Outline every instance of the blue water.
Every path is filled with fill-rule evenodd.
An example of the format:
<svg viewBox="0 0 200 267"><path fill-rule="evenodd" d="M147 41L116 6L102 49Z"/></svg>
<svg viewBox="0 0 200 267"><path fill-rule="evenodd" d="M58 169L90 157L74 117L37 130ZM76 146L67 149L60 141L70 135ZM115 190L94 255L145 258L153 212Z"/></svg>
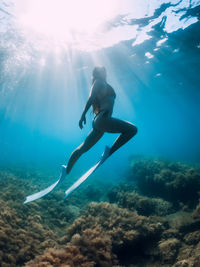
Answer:
<svg viewBox="0 0 200 267"><path fill-rule="evenodd" d="M87 124L82 131L78 128L78 122L90 91L92 70L95 65L104 65L108 73L108 81L115 89L117 96L114 112L114 116L134 123L138 128L138 135L117 152L112 157L101 169L99 174L105 174L107 178L116 177L121 174L128 164L129 157L133 155L158 156L196 163L200 163L200 144L199 140L200 126L199 114L200 108L199 74L200 66L200 5L199 1L153 1L150 7L144 2L145 13L139 17L134 17L134 8L129 1L123 3L129 7L130 14L120 14L120 10L115 18L107 22L107 27L105 31L105 45L101 45L90 51L75 47L73 43L60 49L59 55L55 53L54 46L43 44L39 50L36 44L37 34L29 38L17 24L17 15L14 2L7 2L1 1L0 12L1 19L0 32L0 55L1 59L0 82L0 162L4 164L29 166L33 168L50 168L52 172L58 173L60 165L66 163L72 151L84 140L91 128L93 116L90 110L87 115ZM103 152L105 145L111 145L117 135L106 134L98 144L80 159L73 169L72 176L77 176L85 171L95 163ZM122 37L127 26L132 27L138 26L136 34ZM116 35L118 39L110 32L120 27L120 31ZM145 33L147 38L138 38L139 33Z"/></svg>
<svg viewBox="0 0 200 267"><path fill-rule="evenodd" d="M0 265L5 266L63 266L67 264L71 266L181 266L199 266L200 208L199 202L200 182L200 138L200 0L194 0L83 0L41 0L0 0L0 210L0 248ZM59 183L56 189L40 200L24 204L26 197L50 186L58 180L62 164L66 164L73 150L84 141L92 127L93 114L91 109L86 115L87 123L81 131L78 124L90 91L92 79L92 70L97 65L106 66L108 83L112 85L117 94L113 116L134 123L138 129L137 135L110 157L82 184L64 200L65 192L81 177L97 163L106 146L111 146L118 135L106 133L95 146L81 157L65 180Z"/></svg>

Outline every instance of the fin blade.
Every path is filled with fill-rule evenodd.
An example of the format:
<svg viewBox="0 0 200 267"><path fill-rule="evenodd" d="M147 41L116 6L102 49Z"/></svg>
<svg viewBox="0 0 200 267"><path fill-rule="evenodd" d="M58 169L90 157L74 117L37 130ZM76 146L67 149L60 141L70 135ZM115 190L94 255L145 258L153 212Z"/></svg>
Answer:
<svg viewBox="0 0 200 267"><path fill-rule="evenodd" d="M83 175L67 190L65 192L65 197L63 198L66 198L77 188L93 173L98 167L99 166L101 165L99 163L101 162L99 162L96 164L91 168Z"/></svg>
<svg viewBox="0 0 200 267"><path fill-rule="evenodd" d="M27 195L25 202L24 200L24 204L34 201L41 198L49 193L56 187L60 180L59 178L56 182L43 190L28 196Z"/></svg>

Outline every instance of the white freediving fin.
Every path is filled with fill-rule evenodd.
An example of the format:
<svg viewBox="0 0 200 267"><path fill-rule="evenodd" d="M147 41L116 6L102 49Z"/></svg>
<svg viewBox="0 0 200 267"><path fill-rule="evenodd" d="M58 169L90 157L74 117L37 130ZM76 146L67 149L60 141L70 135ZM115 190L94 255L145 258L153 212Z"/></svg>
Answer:
<svg viewBox="0 0 200 267"><path fill-rule="evenodd" d="M108 157L109 157L110 149L108 146L106 146L103 154L102 155L100 160L91 168L82 176L67 190L65 192L65 197L63 198L66 198L77 188L94 172L99 166L103 164Z"/></svg>
<svg viewBox="0 0 200 267"><path fill-rule="evenodd" d="M90 169L82 176L67 190L65 192L65 199L70 194L85 181L97 168L99 166L99 162Z"/></svg>
<svg viewBox="0 0 200 267"><path fill-rule="evenodd" d="M106 146L104 151L99 162L99 166L104 163L104 162L110 155L110 147Z"/></svg>
<svg viewBox="0 0 200 267"><path fill-rule="evenodd" d="M34 194L27 196L25 202L24 200L24 204L28 203L41 198L43 197L52 191L59 183L63 181L66 175L66 166L62 165L62 170L59 178L55 183L43 190Z"/></svg>

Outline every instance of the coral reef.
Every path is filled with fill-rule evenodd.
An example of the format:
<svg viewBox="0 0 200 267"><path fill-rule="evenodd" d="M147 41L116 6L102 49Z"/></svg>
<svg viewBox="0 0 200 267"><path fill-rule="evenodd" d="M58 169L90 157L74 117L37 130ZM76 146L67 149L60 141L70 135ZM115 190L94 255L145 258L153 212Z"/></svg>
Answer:
<svg viewBox="0 0 200 267"><path fill-rule="evenodd" d="M165 262L173 264L173 267L181 267L185 266L190 267L190 266L195 267L200 266L200 259L199 255L200 243L200 220L192 217L192 213L180 211L166 217L170 228L162 233L161 240L159 245L160 251L162 255L162 262L165 263Z"/></svg>
<svg viewBox="0 0 200 267"><path fill-rule="evenodd" d="M139 215L149 216L152 215L164 216L174 211L171 203L160 198L151 198L144 196L141 195L136 192L134 188L127 186L129 185L124 184L114 188L108 192L108 198L111 203L117 203L117 205L123 208L126 208L132 211L136 210Z"/></svg>
<svg viewBox="0 0 200 267"><path fill-rule="evenodd" d="M60 239L65 232L65 230L80 214L81 209L91 200L99 200L104 195L100 193L105 190L105 184L98 184L94 187L88 185L83 188L82 193L78 192L64 202L63 197L63 190L58 188L56 191L44 198L35 202L24 205L25 196L41 189L41 184L44 189L49 184L49 180L47 180L43 173L32 173L28 171L17 169L0 169L0 202L1 212L0 223L1 227L0 234L0 240L1 248L0 258L1 266L23 266L23 264L42 252L47 248L53 247L58 245ZM7 218L10 218L7 222Z"/></svg>
<svg viewBox="0 0 200 267"><path fill-rule="evenodd" d="M25 220L19 217L16 211L8 206L6 202L0 200L0 211L1 209L0 218L0 249L1 247L0 258L1 266L6 267L23 266L23 264L31 259L36 255L42 253L43 250L48 247L53 247L57 243L56 241L57 237L47 226L42 224L40 216L30 216Z"/></svg>
<svg viewBox="0 0 200 267"><path fill-rule="evenodd" d="M59 243L59 239L62 235L62 231L73 222L74 219L80 215L80 208L66 203L63 200L63 195L59 191L45 199L25 205L23 203L25 196L25 192L33 192L38 190L38 186L36 183L32 184L32 180L28 180L24 173L25 177L21 178L22 173L20 173L20 177L15 176L14 174L8 171L0 171L0 211L1 209L0 218L0 245L1 249L0 256L0 265L6 267L23 266L23 264L36 256L36 255L40 254L47 248L53 247Z"/></svg>
<svg viewBox="0 0 200 267"><path fill-rule="evenodd" d="M130 267L134 266L136 267L143 266L150 267L155 266L173 267L188 266L197 267L200 263L199 250L200 252L200 233L199 228L200 224L200 220L192 218L190 213L183 212L175 213L166 217L160 217L156 216L150 217L141 216L136 213L123 208L120 208L115 205L106 203L91 203L82 216L75 220L73 224L68 228L66 234L60 241L62 248L48 249L45 253L26 264L26 267L65 266L73 267L78 266L84 267L89 266L93 267L97 266L104 267L109 267L113 266L118 267L125 266Z"/></svg>
<svg viewBox="0 0 200 267"><path fill-rule="evenodd" d="M193 213L193 218L198 219L200 220L200 204L198 204L195 209Z"/></svg>
<svg viewBox="0 0 200 267"><path fill-rule="evenodd" d="M35 260L25 265L28 267L52 266L65 264L71 266L77 266L77 260L79 260L79 266L118 266L136 263L141 261L145 258L149 258L148 251L148 247L155 245L161 234L164 228L162 224L154 221L154 220L146 217L137 215L137 213L129 211L108 203L92 203L86 210L83 216L77 219L67 230L66 236L62 239L62 243L66 244L63 250L48 251L42 256L37 257ZM74 251L76 251L76 257L74 257ZM69 253L71 248L71 257Z"/></svg>
<svg viewBox="0 0 200 267"><path fill-rule="evenodd" d="M79 208L76 206L76 210L71 208L72 203L66 203L63 199L63 192L58 190L52 194L41 200L25 205L23 203L27 194L32 193L42 189L39 186L39 176L37 182L33 183L32 180L33 179L29 180L18 177L9 172L0 172L0 198L7 203L9 207L16 210L18 215L21 219L26 220L27 217L37 215L41 217L42 223L47 225L55 231L56 227L59 232L59 229L67 227L79 214ZM45 183L44 187L47 185Z"/></svg>
<svg viewBox="0 0 200 267"><path fill-rule="evenodd" d="M159 250L160 253L163 261L163 263L168 262L173 262L176 258L178 251L181 245L181 243L178 239L174 238L169 238L169 239L162 241L160 241L158 246Z"/></svg>
<svg viewBox="0 0 200 267"><path fill-rule="evenodd" d="M145 195L153 197L160 197L166 200L171 202L175 205L180 205L181 203L190 207L195 207L197 204L199 199L200 185L200 171L193 167L178 162L176 163L162 160L144 159L132 163L132 171L128 178L130 182L131 181L135 182L140 192Z"/></svg>
<svg viewBox="0 0 200 267"><path fill-rule="evenodd" d="M39 190L39 179L40 175L34 174L34 184L31 173L23 176L23 172L16 174L6 171L0 171L0 207L1 211L0 218L0 262L2 267L22 266L31 267L61 267L65 266L72 267L138 267L142 266L151 267L195 267L200 266L200 205L198 199L198 189L199 170L179 163L172 163L160 160L147 160L141 159L131 166L131 172L129 176L129 183L120 184L111 189L106 183L97 185L87 184L65 201L63 201L63 191L59 189L43 199L26 205L22 205L26 194ZM194 200L189 195L182 199L179 186L175 196L175 184L181 184L180 177L183 181L183 192L187 184L190 192L194 192ZM109 202L91 203L91 200L100 201L107 195ZM43 180L44 187L50 182ZM174 190L168 192L169 188Z"/></svg>

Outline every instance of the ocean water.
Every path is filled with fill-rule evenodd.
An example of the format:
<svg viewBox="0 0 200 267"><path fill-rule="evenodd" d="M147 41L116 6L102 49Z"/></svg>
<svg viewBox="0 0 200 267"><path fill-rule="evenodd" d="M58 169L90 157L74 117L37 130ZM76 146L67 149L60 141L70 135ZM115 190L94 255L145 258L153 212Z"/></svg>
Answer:
<svg viewBox="0 0 200 267"><path fill-rule="evenodd" d="M59 255L49 252L48 256L58 258L58 265L54 262L44 265L42 257L32 265L27 263L38 255L42 255L45 249L70 244L71 248L66 250L64 262L71 266L200 266L200 260L197 256L200 244L199 221L199 182L200 144L199 140L200 126L200 1L194 0L114 1L65 1L37 1L31 0L5 1L1 0L0 5L0 150L1 182L0 206L5 207L1 216L2 221L14 226L13 234L21 249L5 246L6 237L0 234L0 266L63 266ZM38 202L23 205L26 196L46 187L57 180L62 164L66 164L72 151L83 142L92 127L93 114L90 109L87 114L87 123L82 130L77 126L90 91L92 71L96 65L104 65L107 70L107 82L113 86L117 95L113 116L134 123L138 129L138 134L112 156L68 200L63 201L64 191L84 173L98 161L106 145L111 146L118 134L105 134L95 146L81 157L64 183L53 193ZM130 238L123 241L124 247L120 251L120 246L111 242L112 238L116 238L115 234L99 243L92 243L105 231L109 237L110 233L103 222L91 219L91 226L86 216L101 217L110 218L110 225L116 220L109 203L115 203L113 211L127 219L124 223L135 225L135 221L141 221L141 216L147 216L142 223L129 229L122 229ZM142 239L148 243L152 236L149 229L146 237L142 236L139 244L132 239L133 231L138 232L153 223L152 233L160 250L159 261L150 262L158 256L152 252L144 257L132 258L130 251L136 246L143 247ZM74 219L82 215L81 211L93 201L99 202L86 209L84 218L88 235L84 232L84 227L80 221L74 225ZM103 259L99 255L88 262L93 247L105 249ZM184 250L187 246L192 261L184 264ZM76 246L80 258L73 262L70 257ZM180 222L189 220L191 213L195 220L183 226ZM38 238L37 233L42 236L42 246L37 247ZM81 255L80 243L89 249ZM168 257L167 247L171 247L172 258ZM31 254L31 242L36 243ZM158 176L165 185L157 183ZM165 187L168 182L171 194ZM103 230L95 229L98 223ZM163 219L151 219L156 215ZM154 179L148 183L146 177ZM129 209L126 214L121 209ZM32 241L32 232L36 233ZM138 215L131 214L136 210ZM59 239L53 234L58 233Z"/></svg>

